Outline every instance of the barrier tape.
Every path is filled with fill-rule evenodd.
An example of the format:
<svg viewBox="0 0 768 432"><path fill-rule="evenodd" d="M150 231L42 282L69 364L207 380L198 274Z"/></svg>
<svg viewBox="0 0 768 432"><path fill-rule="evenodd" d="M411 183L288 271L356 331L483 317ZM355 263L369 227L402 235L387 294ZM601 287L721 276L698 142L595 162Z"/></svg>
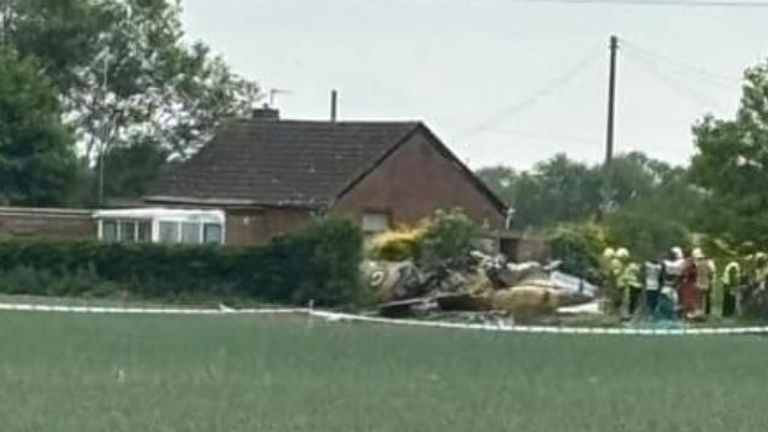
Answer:
<svg viewBox="0 0 768 432"><path fill-rule="evenodd" d="M0 303L0 311L43 312L94 314L121 314L125 315L136 314L163 315L265 315L296 314L319 318L332 322L362 322L378 324L433 328L473 330L531 334L605 335L660 336L715 335L768 335L768 326L738 327L683 328L629 328L581 327L510 325L501 321L494 323L463 323L440 321L430 321L407 319L395 319L315 310L310 308L259 308L239 309L221 308L217 309L205 308L148 308L126 307L104 307Z"/></svg>
<svg viewBox="0 0 768 432"><path fill-rule="evenodd" d="M121 307L76 306L56 305L16 304L0 303L0 311L48 312L72 313L95 314L143 314L166 315L219 315L272 314L299 314L306 313L308 310L304 308L271 308L249 309L240 309L222 308L218 309L206 308L155 308Z"/></svg>

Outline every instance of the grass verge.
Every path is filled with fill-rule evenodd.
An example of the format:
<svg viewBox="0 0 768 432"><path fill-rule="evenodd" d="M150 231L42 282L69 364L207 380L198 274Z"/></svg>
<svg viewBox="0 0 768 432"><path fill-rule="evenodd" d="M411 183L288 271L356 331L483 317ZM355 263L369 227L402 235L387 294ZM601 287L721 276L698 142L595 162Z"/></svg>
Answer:
<svg viewBox="0 0 768 432"><path fill-rule="evenodd" d="M3 431L213 431L500 431L638 431L661 430L688 431L757 431L768 422L764 407L766 343L759 337L617 337L495 334L478 332L329 323L297 317L201 316L125 316L13 313L0 313L0 423Z"/></svg>

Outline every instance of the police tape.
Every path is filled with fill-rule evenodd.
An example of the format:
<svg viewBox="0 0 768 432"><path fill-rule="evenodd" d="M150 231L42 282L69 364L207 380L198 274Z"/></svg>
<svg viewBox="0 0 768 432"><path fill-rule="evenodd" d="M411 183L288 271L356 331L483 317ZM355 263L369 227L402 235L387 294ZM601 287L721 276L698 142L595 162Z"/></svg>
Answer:
<svg viewBox="0 0 768 432"><path fill-rule="evenodd" d="M47 312L93 314L112 314L133 315L137 314L158 315L278 315L293 314L319 318L329 322L353 322L429 328L454 329L529 334L601 335L658 336L755 335L768 335L768 326L736 327L707 327L649 328L615 327L580 327L516 325L502 321L482 323L462 323L456 322L387 318L317 310L312 308L257 308L237 309L225 307L213 308L156 308L81 306L0 303L0 311L39 312Z"/></svg>
<svg viewBox="0 0 768 432"><path fill-rule="evenodd" d="M713 327L645 328L617 327L579 327L557 326L536 326L508 324L504 321L484 323L461 323L453 322L387 318L319 311L310 311L310 315L334 321L365 322L392 325L439 328L477 330L496 332L525 333L533 334L608 335L661 336L708 335L753 335L768 334L768 326L740 327Z"/></svg>
<svg viewBox="0 0 768 432"><path fill-rule="evenodd" d="M24 304L20 304L0 303L0 311L43 312L75 313L88 314L139 314L162 315L224 315L273 314L302 314L307 313L308 309L304 308L261 308L237 309L225 307L213 308L178 308L122 307L80 306L58 305Z"/></svg>

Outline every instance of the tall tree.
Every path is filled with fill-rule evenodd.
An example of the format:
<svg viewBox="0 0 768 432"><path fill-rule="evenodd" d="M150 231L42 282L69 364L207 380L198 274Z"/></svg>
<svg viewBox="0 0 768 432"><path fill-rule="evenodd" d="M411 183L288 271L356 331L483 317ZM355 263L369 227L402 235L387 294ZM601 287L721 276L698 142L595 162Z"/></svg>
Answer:
<svg viewBox="0 0 768 432"><path fill-rule="evenodd" d="M728 237L735 242L757 242L764 247L768 245L768 62L748 69L745 74L741 102L735 119L717 119L709 115L693 127L697 152L692 161L692 175L696 183L708 191L707 215L702 221L707 230L714 234Z"/></svg>
<svg viewBox="0 0 768 432"><path fill-rule="evenodd" d="M210 49L202 43L187 44L180 19L180 3L166 0L5 0L9 6L5 10L4 39L23 54L36 57L56 84L65 110L65 118L74 130L83 155L95 165L97 153L111 149L154 146L154 153L168 160L187 157L209 138L214 128L225 117L245 115L261 95L255 84L234 74L222 59L211 54ZM110 175L108 189L141 194L142 186L120 184ZM119 164L122 168L142 173L152 166L134 166L127 162L154 159L130 158ZM153 177L135 175L120 175L134 181ZM120 151L111 160L130 153Z"/></svg>
<svg viewBox="0 0 768 432"><path fill-rule="evenodd" d="M60 106L54 86L33 61L22 58L10 48L0 46L0 205L66 205L73 190L77 166L71 135L60 119Z"/></svg>

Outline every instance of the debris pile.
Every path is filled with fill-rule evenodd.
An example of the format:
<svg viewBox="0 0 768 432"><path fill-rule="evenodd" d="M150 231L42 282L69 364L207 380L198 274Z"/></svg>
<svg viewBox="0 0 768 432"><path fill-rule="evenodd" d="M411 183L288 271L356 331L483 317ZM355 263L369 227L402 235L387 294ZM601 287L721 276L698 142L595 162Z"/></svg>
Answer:
<svg viewBox="0 0 768 432"><path fill-rule="evenodd" d="M598 289L587 281L558 271L559 262L544 264L537 262L511 263L503 256L474 251L464 259L438 263L427 268L422 268L412 261L391 262L385 261L368 261L364 263L363 273L370 286L382 303L379 310L383 316L400 317L425 315L435 311L488 313L498 317L500 313L522 323L541 317L554 315L560 307L582 305L595 299Z"/></svg>

